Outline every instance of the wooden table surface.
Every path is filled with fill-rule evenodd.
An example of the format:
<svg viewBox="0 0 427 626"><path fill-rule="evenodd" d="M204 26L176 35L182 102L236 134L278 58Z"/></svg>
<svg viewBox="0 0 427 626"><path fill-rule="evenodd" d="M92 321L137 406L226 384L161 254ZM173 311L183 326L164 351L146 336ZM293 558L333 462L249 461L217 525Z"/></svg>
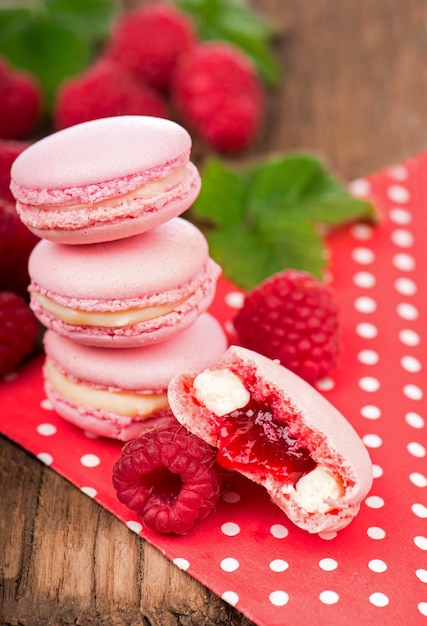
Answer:
<svg viewBox="0 0 427 626"><path fill-rule="evenodd" d="M271 97L269 124L257 148L259 154L297 149L312 149L323 155L334 172L346 181L402 160L427 148L427 5L425 0L253 0L251 5L281 28L283 35L277 45L277 53L285 74L282 86ZM187 626L249 626L251 622L175 566L110 514L50 469L5 438L0 437L0 624L48 624L172 626L179 624Z"/></svg>

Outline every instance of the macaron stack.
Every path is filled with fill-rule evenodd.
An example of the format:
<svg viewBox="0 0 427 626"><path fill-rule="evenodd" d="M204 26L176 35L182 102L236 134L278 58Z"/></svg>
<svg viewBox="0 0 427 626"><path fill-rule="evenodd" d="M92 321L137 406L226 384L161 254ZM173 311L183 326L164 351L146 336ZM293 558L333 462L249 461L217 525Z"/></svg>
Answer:
<svg viewBox="0 0 427 626"><path fill-rule="evenodd" d="M21 221L42 240L34 248L29 261L31 308L47 330L44 341L46 355L44 371L46 393L59 415L91 433L128 441L141 432L143 422L157 424L162 415L168 415L167 387L173 377L186 370L200 371L216 362L226 349L226 338L220 324L206 312L213 299L220 268L210 257L206 239L198 228L180 216L196 200L201 183L197 168L190 160L191 138L185 129L170 120L141 116L117 116L79 124L48 136L32 145L19 155L11 169L11 187Z"/></svg>

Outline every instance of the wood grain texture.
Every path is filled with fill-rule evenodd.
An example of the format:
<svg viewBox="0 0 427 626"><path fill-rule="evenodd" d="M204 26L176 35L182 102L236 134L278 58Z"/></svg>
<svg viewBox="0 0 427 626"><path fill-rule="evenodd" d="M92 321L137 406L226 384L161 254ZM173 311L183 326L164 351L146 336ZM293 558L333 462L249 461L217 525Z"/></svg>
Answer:
<svg viewBox="0 0 427 626"><path fill-rule="evenodd" d="M343 180L348 180L407 158L427 147L427 41L425 28L427 8L425 0L252 0L251 5L278 26L281 35L276 44L276 51L283 69L283 83L270 97L268 122L253 151L244 158L275 152L307 149L320 153ZM0 625L40 625L177 626L250 626L251 622L175 566L111 515L58 475L5 438L0 438Z"/></svg>

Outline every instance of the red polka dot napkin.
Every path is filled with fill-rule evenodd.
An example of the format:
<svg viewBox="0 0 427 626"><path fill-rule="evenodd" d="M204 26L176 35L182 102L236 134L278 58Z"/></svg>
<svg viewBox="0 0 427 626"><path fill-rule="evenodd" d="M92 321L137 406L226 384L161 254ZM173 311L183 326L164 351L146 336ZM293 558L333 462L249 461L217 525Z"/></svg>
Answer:
<svg viewBox="0 0 427 626"><path fill-rule="evenodd" d="M427 625L427 352L427 292L424 284L427 261L427 152L407 162L353 183L350 190L356 195L371 197L381 212L380 225L357 224L337 231L330 237L331 273L341 306L344 347L339 371L319 384L320 391L351 421L369 450L374 466L375 482L358 515L347 529L314 537L297 528L270 501L264 490L237 476L229 479L217 510L185 537L157 536L143 529L137 519L116 500L111 484L111 468L120 451L121 444L88 435L60 419L52 410L42 388L40 357L0 385L0 431L57 471L165 554L172 561L261 626L277 626L285 624L353 624L399 626ZM243 294L221 279L212 312L230 329L232 318Z"/></svg>

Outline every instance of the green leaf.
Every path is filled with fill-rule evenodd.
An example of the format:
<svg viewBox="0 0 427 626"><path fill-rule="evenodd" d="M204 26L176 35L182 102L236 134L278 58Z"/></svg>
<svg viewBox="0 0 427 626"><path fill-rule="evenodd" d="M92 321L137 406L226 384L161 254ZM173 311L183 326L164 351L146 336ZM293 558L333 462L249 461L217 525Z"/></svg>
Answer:
<svg viewBox="0 0 427 626"><path fill-rule="evenodd" d="M0 17L0 54L4 55L16 67L28 70L37 76L44 90L46 100L45 104L47 111L51 110L57 88L65 77L78 74L88 65L91 55L91 50L87 41L73 26L49 13L40 10L21 14L13 20L7 19L4 25Z"/></svg>
<svg viewBox="0 0 427 626"><path fill-rule="evenodd" d="M261 16L252 10L241 0L174 0L178 7L189 14L196 25L199 36L202 40L225 40L239 47L251 58L261 77L270 85L277 85L281 77L281 71L277 60L272 51L271 44L277 33L273 26Z"/></svg>
<svg viewBox="0 0 427 626"><path fill-rule="evenodd" d="M233 170L218 159L207 160L202 173L202 189L190 212L196 220L202 220L207 226L206 234L212 255L223 268L224 274L237 285L245 289L250 289L272 274L287 268L305 270L320 278L324 272L326 264L326 248L320 233L320 226L341 224L358 219L374 219L375 211L371 203L353 198L341 183L335 179L320 160L310 154L293 154L273 159L268 158L243 170Z"/></svg>
<svg viewBox="0 0 427 626"><path fill-rule="evenodd" d="M110 34L111 27L117 14L117 3L113 0L44 0L46 9L49 13L66 22L73 25L73 28L79 32L91 42L102 41Z"/></svg>

